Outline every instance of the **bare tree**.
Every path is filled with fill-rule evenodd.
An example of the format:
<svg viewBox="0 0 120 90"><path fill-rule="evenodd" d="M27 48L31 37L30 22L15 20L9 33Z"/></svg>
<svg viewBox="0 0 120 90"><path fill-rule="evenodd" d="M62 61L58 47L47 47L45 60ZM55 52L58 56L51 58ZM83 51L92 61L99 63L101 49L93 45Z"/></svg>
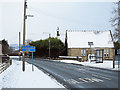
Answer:
<svg viewBox="0 0 120 90"><path fill-rule="evenodd" d="M112 24L113 28L114 26L115 28L113 36L114 40L119 42L120 44L120 2L119 0L116 4L115 2L116 7L113 11L112 14L113 12L113 16L111 20Z"/></svg>
<svg viewBox="0 0 120 90"><path fill-rule="evenodd" d="M118 31L117 29L118 35L118 42L120 45L120 0L118 3Z"/></svg>

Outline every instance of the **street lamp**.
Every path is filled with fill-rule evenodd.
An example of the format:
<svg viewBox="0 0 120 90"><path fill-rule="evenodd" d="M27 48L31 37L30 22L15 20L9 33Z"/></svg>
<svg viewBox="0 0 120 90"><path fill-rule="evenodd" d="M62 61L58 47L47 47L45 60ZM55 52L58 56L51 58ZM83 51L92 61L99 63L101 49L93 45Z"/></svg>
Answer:
<svg viewBox="0 0 120 90"><path fill-rule="evenodd" d="M50 43L51 33L47 32L43 32L43 34L49 34L49 42L48 40L49 44L49 59L51 55L50 50Z"/></svg>

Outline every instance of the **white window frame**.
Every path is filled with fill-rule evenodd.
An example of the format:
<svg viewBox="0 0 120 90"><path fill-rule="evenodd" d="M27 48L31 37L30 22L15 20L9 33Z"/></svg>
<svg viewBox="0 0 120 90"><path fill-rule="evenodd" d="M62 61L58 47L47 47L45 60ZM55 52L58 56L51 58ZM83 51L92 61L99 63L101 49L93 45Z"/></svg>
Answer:
<svg viewBox="0 0 120 90"><path fill-rule="evenodd" d="M107 49L107 57L109 57L109 49Z"/></svg>
<svg viewBox="0 0 120 90"><path fill-rule="evenodd" d="M104 57L109 57L109 49L104 49Z"/></svg>
<svg viewBox="0 0 120 90"><path fill-rule="evenodd" d="M81 56L83 56L84 55L83 50L82 48L81 50Z"/></svg>
<svg viewBox="0 0 120 90"><path fill-rule="evenodd" d="M81 49L81 56L86 56L86 50L85 49Z"/></svg>
<svg viewBox="0 0 120 90"><path fill-rule="evenodd" d="M84 56L86 56L86 50L84 48Z"/></svg>

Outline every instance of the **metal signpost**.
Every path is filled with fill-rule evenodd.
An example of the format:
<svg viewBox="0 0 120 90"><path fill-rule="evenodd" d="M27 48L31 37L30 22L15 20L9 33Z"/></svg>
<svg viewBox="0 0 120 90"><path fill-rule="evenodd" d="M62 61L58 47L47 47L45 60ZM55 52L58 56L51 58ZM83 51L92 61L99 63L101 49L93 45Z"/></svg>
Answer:
<svg viewBox="0 0 120 90"><path fill-rule="evenodd" d="M90 63L91 61L91 46L94 45L93 42L88 42L88 44L90 47Z"/></svg>
<svg viewBox="0 0 120 90"><path fill-rule="evenodd" d="M23 52L23 69L25 69L25 64L24 66L25 62L24 64L25 60L24 62L24 56L25 52L32 52L32 71L34 71L33 64L33 52L35 52L35 47L33 46L28 45L24 46L21 46L21 52Z"/></svg>
<svg viewBox="0 0 120 90"><path fill-rule="evenodd" d="M120 49L118 49L118 69L119 67L119 63L120 65L119 60L120 62L119 57L120 53Z"/></svg>

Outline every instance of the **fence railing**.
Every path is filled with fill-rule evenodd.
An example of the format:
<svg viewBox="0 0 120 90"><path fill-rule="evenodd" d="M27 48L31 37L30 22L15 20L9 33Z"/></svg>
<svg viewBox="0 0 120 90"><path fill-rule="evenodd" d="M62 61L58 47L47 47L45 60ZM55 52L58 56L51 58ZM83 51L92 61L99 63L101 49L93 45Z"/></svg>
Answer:
<svg viewBox="0 0 120 90"><path fill-rule="evenodd" d="M1 64L0 65L0 74L6 70L12 63L12 60L9 60L5 62Z"/></svg>

